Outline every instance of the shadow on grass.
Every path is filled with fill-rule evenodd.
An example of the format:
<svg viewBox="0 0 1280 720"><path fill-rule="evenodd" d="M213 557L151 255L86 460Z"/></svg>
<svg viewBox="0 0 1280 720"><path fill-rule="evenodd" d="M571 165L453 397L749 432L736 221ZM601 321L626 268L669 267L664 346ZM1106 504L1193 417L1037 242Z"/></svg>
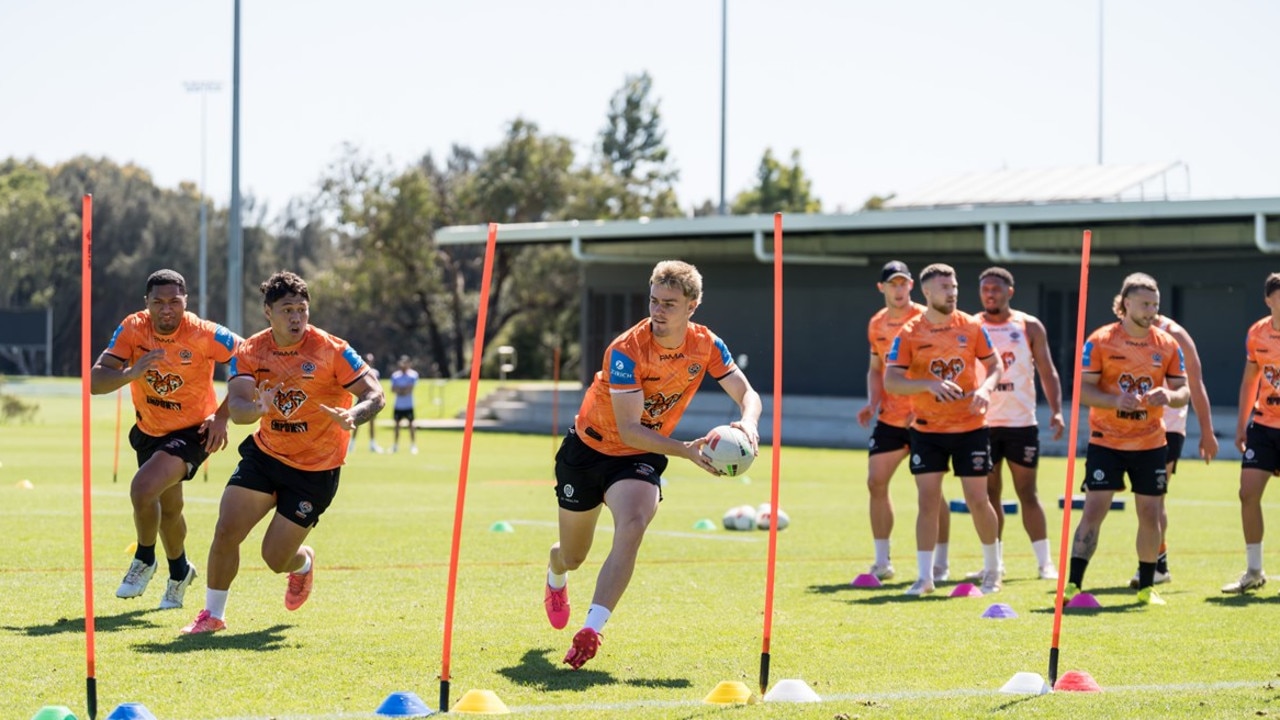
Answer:
<svg viewBox="0 0 1280 720"><path fill-rule="evenodd" d="M1041 695L1031 694L1025 694L998 705L993 709L994 713L1013 709L1019 706L1037 699Z"/></svg>
<svg viewBox="0 0 1280 720"><path fill-rule="evenodd" d="M114 615L95 616L95 632L116 632L124 630L161 627L145 616L157 611L153 609L140 609ZM35 637L69 633L81 634L85 632L85 624L83 616L76 618L60 618L52 623L22 627L16 626L2 626L5 631Z"/></svg>
<svg viewBox="0 0 1280 720"><path fill-rule="evenodd" d="M819 585L811 585L806 588L806 593L811 594L832 594L849 591L860 590L863 588L855 588L848 582Z"/></svg>
<svg viewBox="0 0 1280 720"><path fill-rule="evenodd" d="M275 651L287 647L284 633L291 625L278 624L269 628L246 633L238 633L230 634L226 631L189 636L179 635L167 642L138 643L132 646L135 651L146 653L170 654L217 650ZM291 647L299 647L298 643L292 643Z"/></svg>
<svg viewBox="0 0 1280 720"><path fill-rule="evenodd" d="M588 666L575 671L565 666L554 665L546 655L555 651L549 648L527 650L517 665L499 669L498 673L520 686L536 688L543 691L574 690L596 686L622 683L638 687L679 689L691 687L691 681L686 678L636 678L620 681L607 672L593 670Z"/></svg>
<svg viewBox="0 0 1280 720"><path fill-rule="evenodd" d="M1218 596L1205 597L1204 602L1222 607L1244 608L1259 605L1280 604L1280 595L1253 595L1245 593L1243 594L1225 594Z"/></svg>

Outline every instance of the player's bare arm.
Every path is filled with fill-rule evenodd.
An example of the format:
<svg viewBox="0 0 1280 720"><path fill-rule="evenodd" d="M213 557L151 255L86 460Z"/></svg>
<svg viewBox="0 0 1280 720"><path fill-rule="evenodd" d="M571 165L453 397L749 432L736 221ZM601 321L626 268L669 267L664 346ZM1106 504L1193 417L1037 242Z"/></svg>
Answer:
<svg viewBox="0 0 1280 720"><path fill-rule="evenodd" d="M869 367L867 375L868 402L857 414L857 421L863 427L869 427L871 421L875 416L880 405L883 401L884 391L884 363L876 353L871 353L869 361Z"/></svg>
<svg viewBox="0 0 1280 720"><path fill-rule="evenodd" d="M739 368L732 373L719 380L721 386L729 396L733 399L740 409L740 420L729 423L731 427L736 427L744 432L751 442L754 454L758 455L759 432L758 428L759 418L762 412L762 402L758 393L754 390L745 376Z"/></svg>
<svg viewBox="0 0 1280 720"><path fill-rule="evenodd" d="M227 446L228 440L227 425L230 415L227 397L224 397L217 410L203 421L199 429L200 434L204 437L204 445L206 452L211 453L222 450Z"/></svg>
<svg viewBox="0 0 1280 720"><path fill-rule="evenodd" d="M1037 375L1045 395L1050 412L1050 428L1053 440L1059 440L1064 432L1065 424L1062 409L1062 393L1061 380L1051 355L1047 338L1047 332L1038 318L1028 317L1026 327L1028 337Z"/></svg>
<svg viewBox="0 0 1280 720"><path fill-rule="evenodd" d="M1190 394L1190 403L1195 413L1200 429L1200 438L1199 447L1200 455L1207 463L1216 456L1219 446L1213 426L1211 406L1203 380L1203 369L1195 342L1185 328L1175 323L1171 329L1171 333L1178 342L1182 351Z"/></svg>
<svg viewBox="0 0 1280 720"><path fill-rule="evenodd" d="M684 458L692 462L713 475L720 474L700 452L701 447L706 444L707 439L702 437L686 442L667 437L645 426L640 422L644 412L644 397L640 390L627 392L613 393L610 398L621 441L628 446L643 451Z"/></svg>
<svg viewBox="0 0 1280 720"><path fill-rule="evenodd" d="M335 408L324 405L320 406L332 419L348 431L371 420L385 405L385 396L379 383L374 380L370 374L366 373L346 388L348 391L357 398L357 402L350 408Z"/></svg>
<svg viewBox="0 0 1280 720"><path fill-rule="evenodd" d="M267 412L274 400L275 394L282 388L282 383L272 384L265 379L261 384L257 384L251 375L234 376L228 384L227 404L231 421L237 424L254 424Z"/></svg>
<svg viewBox="0 0 1280 720"><path fill-rule="evenodd" d="M1238 398L1238 414L1235 441L1236 448L1242 452L1246 449L1246 434L1248 423L1253 411L1253 407L1256 399L1261 375L1259 365L1253 361L1246 361Z"/></svg>
<svg viewBox="0 0 1280 720"><path fill-rule="evenodd" d="M1141 405L1141 401L1136 395L1129 393L1114 393L1105 391L1098 386L1101 378L1101 373L1086 373L1081 374L1081 403L1089 407L1107 408L1128 411L1137 410Z"/></svg>
<svg viewBox="0 0 1280 720"><path fill-rule="evenodd" d="M909 379L905 377L906 367L890 365L886 370L884 378L884 387L886 392L902 395L909 395L927 392L931 393L935 399L941 402L956 400L964 397L964 392L957 384L951 381L938 379Z"/></svg>
<svg viewBox="0 0 1280 720"><path fill-rule="evenodd" d="M980 359L987 373L986 379L974 390L971 401L971 407L975 413L984 414L989 406L991 394L1001 378L1003 371L1002 365L997 355L994 353L988 357Z"/></svg>
<svg viewBox="0 0 1280 720"><path fill-rule="evenodd" d="M1141 399L1148 406L1157 407L1165 405L1176 408L1185 407L1190 401L1190 391L1186 378L1166 378L1166 385L1153 388L1143 395Z"/></svg>
<svg viewBox="0 0 1280 720"><path fill-rule="evenodd" d="M162 359L165 353L162 347L145 352L133 365L126 366L123 360L104 352L91 369L90 391L93 395L110 393L142 377Z"/></svg>

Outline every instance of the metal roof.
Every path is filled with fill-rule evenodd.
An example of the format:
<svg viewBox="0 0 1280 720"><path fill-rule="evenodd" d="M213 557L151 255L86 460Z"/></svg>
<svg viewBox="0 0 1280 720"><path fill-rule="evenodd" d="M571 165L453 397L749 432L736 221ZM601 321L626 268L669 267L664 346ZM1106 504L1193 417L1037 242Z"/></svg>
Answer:
<svg viewBox="0 0 1280 720"><path fill-rule="evenodd" d="M785 214L784 224L787 235L861 231L976 226L1004 223L1023 225L1074 223L1186 220L1280 215L1280 197L1207 200L1099 202L1071 202L1037 205L975 206L868 211L846 214ZM608 221L601 220L500 224L497 240L500 244L564 242L577 238L581 240L617 240L725 236L748 236L756 232L772 233L772 215L744 215ZM442 245L483 243L487 238L487 225L465 225L440 228L435 234L435 241Z"/></svg>
<svg viewBox="0 0 1280 720"><path fill-rule="evenodd" d="M1186 166L1180 162L1121 165L1097 165L1027 169L1004 169L995 171L969 173L932 182L914 191L885 201L884 207L888 209L1075 202L1157 198L1169 199L1168 173L1179 168L1186 170ZM1160 192L1148 192L1147 185L1160 180Z"/></svg>

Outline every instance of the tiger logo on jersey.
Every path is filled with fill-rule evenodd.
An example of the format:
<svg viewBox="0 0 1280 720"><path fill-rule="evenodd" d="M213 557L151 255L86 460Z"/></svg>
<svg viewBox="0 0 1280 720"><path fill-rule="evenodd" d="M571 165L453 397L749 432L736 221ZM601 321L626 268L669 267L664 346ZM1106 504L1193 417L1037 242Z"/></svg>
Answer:
<svg viewBox="0 0 1280 720"><path fill-rule="evenodd" d="M296 389L290 389L278 392L275 397L274 402L276 407L285 418L289 417L300 408L307 399L307 395L302 390Z"/></svg>
<svg viewBox="0 0 1280 720"><path fill-rule="evenodd" d="M952 381L962 373L965 368L965 364L963 360L958 358L944 359L941 358L933 360L930 364L930 372L937 377L945 381Z"/></svg>
<svg viewBox="0 0 1280 720"><path fill-rule="evenodd" d="M667 396L660 392L645 399L644 408L647 415L655 418L661 416L677 403L683 394L677 393Z"/></svg>
<svg viewBox="0 0 1280 720"><path fill-rule="evenodd" d="M1006 351L1001 353L1001 359L1003 368L1007 369L1013 366L1015 359L1015 354L1011 351Z"/></svg>
<svg viewBox="0 0 1280 720"><path fill-rule="evenodd" d="M1264 365L1262 368L1262 372L1268 385L1269 385L1274 389L1280 388L1280 369L1272 365Z"/></svg>
<svg viewBox="0 0 1280 720"><path fill-rule="evenodd" d="M1147 393L1153 386L1153 380L1148 376L1135 377L1128 373L1124 373L1118 378L1117 383L1123 393L1130 394L1136 394L1141 395Z"/></svg>
<svg viewBox="0 0 1280 720"><path fill-rule="evenodd" d="M159 371L152 369L146 372L145 379L147 383L158 395L163 396L176 391L181 388L184 384L182 377L175 374L166 374L162 375Z"/></svg>

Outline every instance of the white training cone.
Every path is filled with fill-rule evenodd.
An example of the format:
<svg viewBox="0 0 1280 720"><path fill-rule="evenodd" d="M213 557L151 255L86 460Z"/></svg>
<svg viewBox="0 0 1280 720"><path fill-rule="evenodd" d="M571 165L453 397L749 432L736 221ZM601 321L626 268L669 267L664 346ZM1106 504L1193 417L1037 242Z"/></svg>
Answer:
<svg viewBox="0 0 1280 720"><path fill-rule="evenodd" d="M803 680L795 679L785 679L780 681L764 695L764 702L821 702L821 698Z"/></svg>
<svg viewBox="0 0 1280 720"><path fill-rule="evenodd" d="M1039 674L1032 672L1018 672L1000 688L1000 693L1013 694L1028 694L1039 695L1048 694L1051 690L1048 684Z"/></svg>

